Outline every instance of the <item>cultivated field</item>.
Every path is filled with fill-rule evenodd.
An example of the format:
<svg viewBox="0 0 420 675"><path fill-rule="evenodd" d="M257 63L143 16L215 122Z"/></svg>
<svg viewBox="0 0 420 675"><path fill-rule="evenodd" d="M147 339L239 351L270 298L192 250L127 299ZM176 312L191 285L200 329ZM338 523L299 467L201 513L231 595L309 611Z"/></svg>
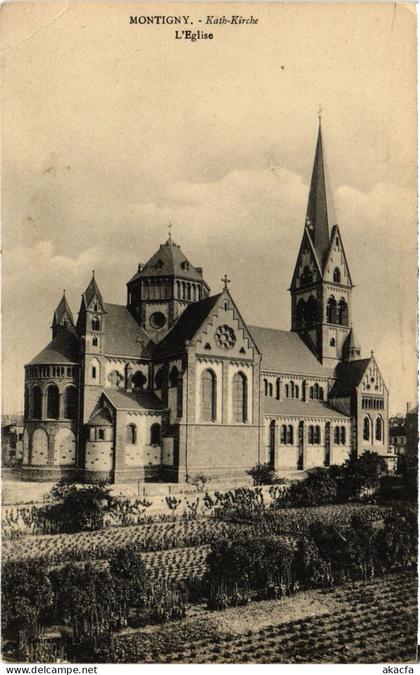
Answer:
<svg viewBox="0 0 420 675"><path fill-rule="evenodd" d="M414 662L416 658L417 632L416 614L417 598L417 576L413 573L404 572L364 582L358 582L327 590L307 591L283 600L258 602L246 607L210 612L199 606L193 607L185 621L118 635L116 639L118 662L183 663L349 663Z"/></svg>

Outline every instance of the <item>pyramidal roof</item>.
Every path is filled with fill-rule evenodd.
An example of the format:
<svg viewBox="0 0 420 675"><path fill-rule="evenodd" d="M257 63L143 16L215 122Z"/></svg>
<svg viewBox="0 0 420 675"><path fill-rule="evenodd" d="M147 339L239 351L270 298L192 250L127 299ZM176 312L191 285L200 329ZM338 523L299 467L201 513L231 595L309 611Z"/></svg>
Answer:
<svg viewBox="0 0 420 675"><path fill-rule="evenodd" d="M63 295L54 313L54 318L57 323L59 323L63 317L67 313L69 317L72 324L74 324L74 320L72 312L65 295L65 291L63 291Z"/></svg>
<svg viewBox="0 0 420 675"><path fill-rule="evenodd" d="M335 215L333 211L333 204L332 199L329 194L329 188L326 173L321 126L320 121L312 175L308 203L305 226L308 230L312 240L321 265L322 265L328 250L330 241L329 232L329 227L335 224Z"/></svg>
<svg viewBox="0 0 420 675"><path fill-rule="evenodd" d="M87 306L89 306L95 296L96 296L103 307L104 305L102 296L95 278L95 274L93 271L91 280L84 294L84 298Z"/></svg>
<svg viewBox="0 0 420 675"><path fill-rule="evenodd" d="M139 267L138 271L130 280L130 282L140 278L148 277L171 276L177 276L205 283L202 274L202 270L193 266L188 260L178 244L172 241L170 236L165 243L160 245L158 250L148 261L143 267Z"/></svg>

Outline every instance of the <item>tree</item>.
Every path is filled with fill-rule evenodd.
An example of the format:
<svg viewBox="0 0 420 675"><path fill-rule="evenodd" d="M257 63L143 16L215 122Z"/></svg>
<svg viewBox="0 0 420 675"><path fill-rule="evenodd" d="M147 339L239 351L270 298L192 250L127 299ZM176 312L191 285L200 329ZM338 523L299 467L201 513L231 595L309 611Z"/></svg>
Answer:
<svg viewBox="0 0 420 675"><path fill-rule="evenodd" d="M386 463L383 457L374 452L366 451L358 457L354 456L350 457L341 467L335 466L330 467L330 475L337 481L338 495L339 501L347 501L353 499L358 499L364 495L367 491L374 491L379 488L381 476L386 473Z"/></svg>
<svg viewBox="0 0 420 675"><path fill-rule="evenodd" d="M47 564L39 561L35 564L31 561L20 560L16 562L6 562L2 568L2 624L4 629L16 631L24 629L33 629L45 611L52 605L53 595L48 573Z"/></svg>
<svg viewBox="0 0 420 675"><path fill-rule="evenodd" d="M134 551L129 548L120 548L113 553L109 560L109 568L112 579L117 595L131 606L141 605L150 582L149 577L145 564L142 560Z"/></svg>
<svg viewBox="0 0 420 675"><path fill-rule="evenodd" d="M288 490L280 497L279 501L284 503L293 507L306 506L308 507L333 503L337 501L337 482L328 469L319 468L310 472L308 476L303 480L292 483Z"/></svg>
<svg viewBox="0 0 420 675"><path fill-rule="evenodd" d="M103 527L105 514L112 509L117 500L110 494L110 487L102 482L83 485L60 483L56 484L51 491L51 497L58 501L45 507L43 514L45 518L59 524L62 531L68 533L84 530L96 530Z"/></svg>

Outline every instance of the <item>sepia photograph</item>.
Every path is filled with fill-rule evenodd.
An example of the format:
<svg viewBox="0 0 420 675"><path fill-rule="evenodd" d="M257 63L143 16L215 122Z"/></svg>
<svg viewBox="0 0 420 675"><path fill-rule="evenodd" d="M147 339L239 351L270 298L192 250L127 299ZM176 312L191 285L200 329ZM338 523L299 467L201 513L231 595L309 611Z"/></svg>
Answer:
<svg viewBox="0 0 420 675"><path fill-rule="evenodd" d="M416 7L409 3L319 3L22 1L5 2L1 7L2 77L2 455L1 660L10 664L403 664L412 673L417 660L418 602L417 128Z"/></svg>

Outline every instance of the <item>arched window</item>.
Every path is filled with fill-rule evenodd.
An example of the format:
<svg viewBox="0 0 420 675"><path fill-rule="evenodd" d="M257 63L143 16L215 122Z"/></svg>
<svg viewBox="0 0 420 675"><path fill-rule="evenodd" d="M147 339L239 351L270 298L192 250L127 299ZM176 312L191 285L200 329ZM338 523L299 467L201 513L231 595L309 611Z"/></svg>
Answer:
<svg viewBox="0 0 420 675"><path fill-rule="evenodd" d="M333 324L337 323L337 304L335 298L331 296L328 300L327 305L327 322Z"/></svg>
<svg viewBox="0 0 420 675"><path fill-rule="evenodd" d="M52 384L47 387L47 417L51 419L59 419L59 391L57 386Z"/></svg>
<svg viewBox="0 0 420 675"><path fill-rule="evenodd" d="M344 426L342 426L340 430L340 443L343 445L345 445L346 441L346 430Z"/></svg>
<svg viewBox="0 0 420 675"><path fill-rule="evenodd" d="M173 366L169 374L169 386L172 387L176 387L178 383L179 372L175 365Z"/></svg>
<svg viewBox="0 0 420 675"><path fill-rule="evenodd" d="M317 303L314 297L312 295L306 303L305 314L305 319L307 324L311 324L317 322Z"/></svg>
<svg viewBox="0 0 420 675"><path fill-rule="evenodd" d="M132 424L128 424L126 428L126 444L135 445L136 445L137 441L136 425Z"/></svg>
<svg viewBox="0 0 420 675"><path fill-rule="evenodd" d="M160 368L157 372L155 376L155 388L157 389L161 389L163 385L163 368Z"/></svg>
<svg viewBox="0 0 420 675"><path fill-rule="evenodd" d="M150 445L160 445L161 441L161 428L160 424L156 423L153 423L150 429Z"/></svg>
<svg viewBox="0 0 420 675"><path fill-rule="evenodd" d="M187 285L187 300L191 300L191 285L189 282Z"/></svg>
<svg viewBox="0 0 420 675"><path fill-rule="evenodd" d="M208 369L203 372L201 379L201 417L203 421L215 421L217 414L217 380L214 371Z"/></svg>
<svg viewBox="0 0 420 675"><path fill-rule="evenodd" d="M285 384L285 398L289 398L289 385L287 384Z"/></svg>
<svg viewBox="0 0 420 675"><path fill-rule="evenodd" d="M95 335L92 339L92 344L93 346L97 346L98 344L98 339Z"/></svg>
<svg viewBox="0 0 420 675"><path fill-rule="evenodd" d="M363 427L363 439L368 441L369 439L370 441L370 419L367 417L364 418Z"/></svg>
<svg viewBox="0 0 420 675"><path fill-rule="evenodd" d="M320 400L324 400L324 392L323 387L319 387L319 398Z"/></svg>
<svg viewBox="0 0 420 675"><path fill-rule="evenodd" d="M293 444L293 427L292 425L288 425L287 430L287 444Z"/></svg>
<svg viewBox="0 0 420 675"><path fill-rule="evenodd" d="M339 445L340 443L340 429L337 425L334 429L334 443L335 445Z"/></svg>
<svg viewBox="0 0 420 675"><path fill-rule="evenodd" d="M333 277L334 282L339 283L341 283L341 273L338 267L334 268Z"/></svg>
<svg viewBox="0 0 420 675"><path fill-rule="evenodd" d="M276 382L276 399L279 400L280 400L280 397L281 381L279 377Z"/></svg>
<svg viewBox="0 0 420 675"><path fill-rule="evenodd" d="M136 389L142 389L144 388L147 381L146 377L145 376L141 371L138 371L133 374L132 379L132 383Z"/></svg>
<svg viewBox="0 0 420 675"><path fill-rule="evenodd" d="M383 431L382 417L378 417L375 424L375 436L376 440L381 441L382 441Z"/></svg>
<svg viewBox="0 0 420 675"><path fill-rule="evenodd" d="M276 426L275 420L270 421L269 430L269 444L270 452L273 453L275 449L275 424Z"/></svg>
<svg viewBox="0 0 420 675"><path fill-rule="evenodd" d="M123 375L116 370L113 370L108 377L108 381L110 382L112 387L117 388L122 387L124 383L124 379Z"/></svg>
<svg viewBox="0 0 420 675"><path fill-rule="evenodd" d="M303 270L301 280L302 285L306 285L312 283L313 281L313 276L308 265L306 265Z"/></svg>
<svg viewBox="0 0 420 675"><path fill-rule="evenodd" d="M267 398L268 394L268 383L267 379L264 378L263 383L264 381L264 394Z"/></svg>
<svg viewBox="0 0 420 675"><path fill-rule="evenodd" d="M71 386L66 388L65 392L64 409L64 417L68 419L75 419L77 412L77 391L75 387Z"/></svg>
<svg viewBox="0 0 420 675"><path fill-rule="evenodd" d="M306 304L304 300L300 299L296 306L297 320L298 324L303 327L305 326L306 318Z"/></svg>
<svg viewBox="0 0 420 675"><path fill-rule="evenodd" d="M346 301L342 298L341 298L338 305L337 319L337 323L340 325L348 325L348 307Z"/></svg>
<svg viewBox="0 0 420 675"><path fill-rule="evenodd" d="M299 386L297 385L295 385L295 398L299 399Z"/></svg>
<svg viewBox="0 0 420 675"><path fill-rule="evenodd" d="M293 381L290 381L289 388L289 392L290 398L294 398L295 396L295 386Z"/></svg>
<svg viewBox="0 0 420 675"><path fill-rule="evenodd" d="M281 427L280 434L280 443L282 444L286 444L287 440L287 429L286 425L282 425Z"/></svg>
<svg viewBox="0 0 420 675"><path fill-rule="evenodd" d="M268 396L271 397L273 396L273 386L271 382L268 382Z"/></svg>
<svg viewBox="0 0 420 675"><path fill-rule="evenodd" d="M314 444L314 426L312 425L311 424L308 428L308 444Z"/></svg>
<svg viewBox="0 0 420 675"><path fill-rule="evenodd" d="M310 386L309 391L309 398L312 399L314 398L314 387L312 386Z"/></svg>
<svg viewBox="0 0 420 675"><path fill-rule="evenodd" d="M183 380L181 376L178 376L177 387L177 400L176 404L177 406L177 418L181 418L183 414Z"/></svg>
<svg viewBox="0 0 420 675"><path fill-rule="evenodd" d="M237 422L247 422L247 377L241 372L239 372L234 375L232 382L232 406L233 420ZM272 396L272 384L269 382L269 395Z"/></svg>
<svg viewBox="0 0 420 675"><path fill-rule="evenodd" d="M320 425L319 427L318 425L314 427L314 444L319 445L320 443Z"/></svg>
<svg viewBox="0 0 420 675"><path fill-rule="evenodd" d="M98 317L93 317L91 323L92 330L97 331L101 330L100 329L100 321Z"/></svg>
<svg viewBox="0 0 420 675"><path fill-rule="evenodd" d="M316 382L313 388L313 397L314 399L318 399L319 397L319 386Z"/></svg>
<svg viewBox="0 0 420 675"><path fill-rule="evenodd" d="M32 389L32 417L35 419L41 419L42 415L42 395L40 387L36 384Z"/></svg>

